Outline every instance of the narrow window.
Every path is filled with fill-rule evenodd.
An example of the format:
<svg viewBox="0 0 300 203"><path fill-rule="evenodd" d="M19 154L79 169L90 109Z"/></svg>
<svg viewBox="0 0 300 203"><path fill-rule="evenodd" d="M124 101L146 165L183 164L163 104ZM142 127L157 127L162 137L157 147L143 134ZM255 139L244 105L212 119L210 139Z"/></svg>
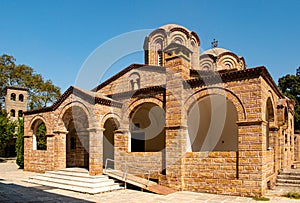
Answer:
<svg viewBox="0 0 300 203"><path fill-rule="evenodd" d="M24 98L23 94L20 94L19 97L19 101L23 102Z"/></svg>
<svg viewBox="0 0 300 203"><path fill-rule="evenodd" d="M15 110L13 108L10 112L10 115L13 117L15 117Z"/></svg>
<svg viewBox="0 0 300 203"><path fill-rule="evenodd" d="M160 66L164 65L162 63L162 51L160 50L157 51L158 57L158 65Z"/></svg>
<svg viewBox="0 0 300 203"><path fill-rule="evenodd" d="M13 93L11 95L11 100L14 101L16 100L16 95L17 94Z"/></svg>
<svg viewBox="0 0 300 203"><path fill-rule="evenodd" d="M75 150L76 148L76 139L73 135L70 139L70 148L71 150Z"/></svg>
<svg viewBox="0 0 300 203"><path fill-rule="evenodd" d="M23 117L23 111L21 110L18 111L18 116L19 118Z"/></svg>

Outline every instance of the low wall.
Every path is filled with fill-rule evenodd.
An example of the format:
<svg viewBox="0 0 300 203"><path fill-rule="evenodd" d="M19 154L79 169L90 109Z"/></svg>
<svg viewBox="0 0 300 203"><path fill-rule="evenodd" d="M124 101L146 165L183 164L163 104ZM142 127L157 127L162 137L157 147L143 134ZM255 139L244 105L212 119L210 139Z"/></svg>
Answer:
<svg viewBox="0 0 300 203"><path fill-rule="evenodd" d="M158 179L158 173L161 173L162 169L162 152L121 152L120 157L116 160L118 160L116 164L117 168L120 169L120 164L126 164L128 169L128 172L137 175L141 175L146 174L149 170L151 174L151 178L156 179Z"/></svg>

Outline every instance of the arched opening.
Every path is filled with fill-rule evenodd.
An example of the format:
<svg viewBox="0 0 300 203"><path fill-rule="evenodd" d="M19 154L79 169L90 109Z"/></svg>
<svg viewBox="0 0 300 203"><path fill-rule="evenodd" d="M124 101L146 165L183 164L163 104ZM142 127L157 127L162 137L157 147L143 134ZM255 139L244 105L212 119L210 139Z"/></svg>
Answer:
<svg viewBox="0 0 300 203"><path fill-rule="evenodd" d="M266 149L269 150L271 149L270 144L270 137L269 128L271 123L274 122L274 111L271 99L269 97L267 100L266 107L266 111L265 118L267 123L266 126Z"/></svg>
<svg viewBox="0 0 300 203"><path fill-rule="evenodd" d="M47 150L47 138L46 133L47 131L45 123L40 119L37 119L33 124L31 128L32 128L33 132L33 150Z"/></svg>
<svg viewBox="0 0 300 203"><path fill-rule="evenodd" d="M19 101L22 102L24 101L24 97L23 94L20 94L19 97Z"/></svg>
<svg viewBox="0 0 300 203"><path fill-rule="evenodd" d="M15 117L15 110L13 109L11 109L10 114L11 117Z"/></svg>
<svg viewBox="0 0 300 203"><path fill-rule="evenodd" d="M138 90L140 87L140 75L137 73L132 73L129 77L130 85L130 89L133 90Z"/></svg>
<svg viewBox="0 0 300 203"><path fill-rule="evenodd" d="M165 112L162 108L155 104L151 103L144 103L140 105L131 113L130 118L131 152L157 152L163 150L165 147Z"/></svg>
<svg viewBox="0 0 300 203"><path fill-rule="evenodd" d="M75 106L70 108L64 113L63 118L64 123L68 133L66 136L66 167L76 167L89 168L89 133L87 129L89 124L88 122L88 118L86 114L82 108Z"/></svg>
<svg viewBox="0 0 300 203"><path fill-rule="evenodd" d="M118 129L119 124L118 123L115 119L111 118L110 118L106 120L104 124L104 130L105 128L103 135L104 133L103 140L103 166L105 166L106 162L107 159L111 159L114 160L114 131ZM109 166L106 167L113 168L114 168L113 162L108 162Z"/></svg>
<svg viewBox="0 0 300 203"><path fill-rule="evenodd" d="M21 110L18 111L18 116L19 118L23 117L23 111Z"/></svg>
<svg viewBox="0 0 300 203"><path fill-rule="evenodd" d="M11 93L11 97L10 97L12 101L15 101L16 99L16 94L15 93Z"/></svg>
<svg viewBox="0 0 300 203"><path fill-rule="evenodd" d="M162 46L162 42L161 40L157 40L155 46L155 61L156 65L161 66L163 66L163 57Z"/></svg>
<svg viewBox="0 0 300 203"><path fill-rule="evenodd" d="M238 151L238 127L236 123L238 119L238 114L234 104L225 97L221 95L210 95L198 101L193 105L189 111L188 116L188 130L189 136L190 146L188 146L192 152L207 151Z"/></svg>

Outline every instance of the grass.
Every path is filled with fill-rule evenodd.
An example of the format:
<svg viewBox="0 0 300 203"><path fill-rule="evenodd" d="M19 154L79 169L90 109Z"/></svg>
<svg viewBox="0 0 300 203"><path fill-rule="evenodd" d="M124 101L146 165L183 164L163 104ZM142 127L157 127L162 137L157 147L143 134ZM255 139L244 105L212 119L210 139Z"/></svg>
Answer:
<svg viewBox="0 0 300 203"><path fill-rule="evenodd" d="M269 201L270 199L266 197L253 197L254 200L259 201Z"/></svg>
<svg viewBox="0 0 300 203"><path fill-rule="evenodd" d="M296 192L289 192L281 196L293 199L300 199L300 194Z"/></svg>

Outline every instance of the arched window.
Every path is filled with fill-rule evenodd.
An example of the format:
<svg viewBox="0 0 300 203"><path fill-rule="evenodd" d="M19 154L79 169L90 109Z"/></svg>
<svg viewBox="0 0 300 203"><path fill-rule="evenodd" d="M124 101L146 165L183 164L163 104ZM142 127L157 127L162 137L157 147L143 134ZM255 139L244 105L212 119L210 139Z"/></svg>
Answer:
<svg viewBox="0 0 300 203"><path fill-rule="evenodd" d="M23 94L20 94L19 97L19 101L23 102L24 98Z"/></svg>
<svg viewBox="0 0 300 203"><path fill-rule="evenodd" d="M15 110L13 108L10 112L11 117L15 117Z"/></svg>
<svg viewBox="0 0 300 203"><path fill-rule="evenodd" d="M18 111L18 116L19 118L23 117L23 111L21 110Z"/></svg>
<svg viewBox="0 0 300 203"><path fill-rule="evenodd" d="M161 41L157 41L157 43L155 45L155 59L156 63L158 66L162 66L163 64L163 56L162 47L162 43Z"/></svg>
<svg viewBox="0 0 300 203"><path fill-rule="evenodd" d="M132 73L129 77L130 85L130 89L132 90L136 90L140 89L140 77L138 73Z"/></svg>
<svg viewBox="0 0 300 203"><path fill-rule="evenodd" d="M16 100L16 94L15 93L11 93L11 100L14 101Z"/></svg>

